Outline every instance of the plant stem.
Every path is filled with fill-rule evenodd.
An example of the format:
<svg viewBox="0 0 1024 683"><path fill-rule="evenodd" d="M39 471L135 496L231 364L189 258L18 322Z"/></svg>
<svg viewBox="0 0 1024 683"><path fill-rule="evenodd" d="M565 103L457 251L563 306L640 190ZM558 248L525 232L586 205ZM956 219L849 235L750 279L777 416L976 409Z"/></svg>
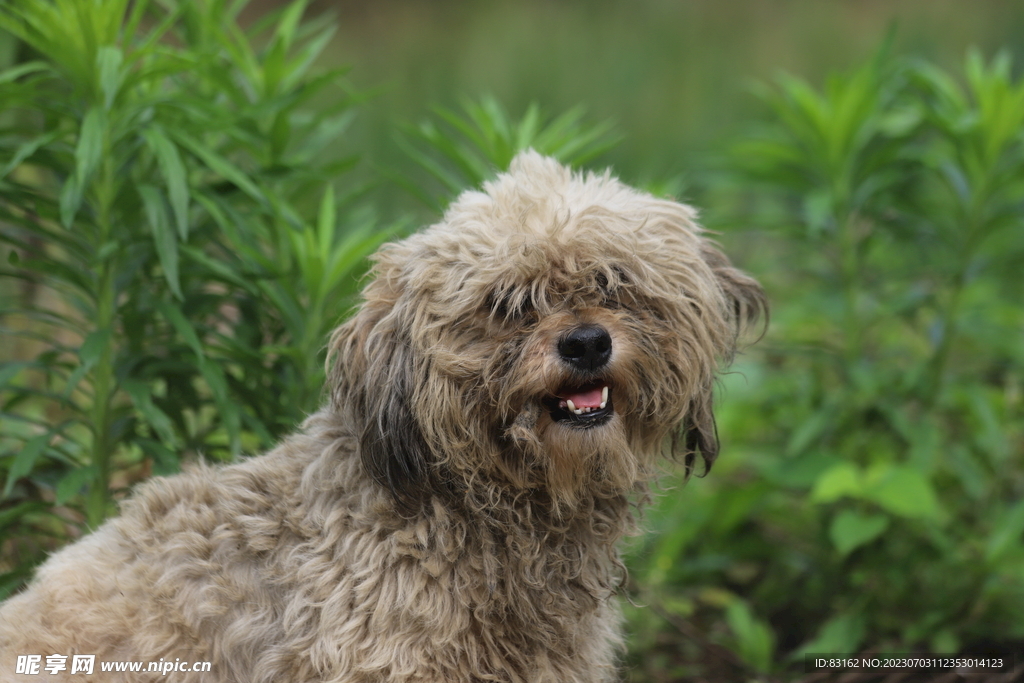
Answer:
<svg viewBox="0 0 1024 683"><path fill-rule="evenodd" d="M850 209L848 197L852 194L844 175L834 181L832 192L835 199L836 212L839 228L839 258L840 274L844 303L844 320L843 329L845 337L845 360L847 373L862 353L863 323L859 315L858 294L860 287L860 262L856 233L856 212Z"/></svg>
<svg viewBox="0 0 1024 683"><path fill-rule="evenodd" d="M111 412L114 394L117 390L113 356L114 338L116 253L109 253L98 262L96 325L95 329L108 331L104 345L91 375L94 392L91 420L93 431L91 462L96 469L90 488L86 507L88 524L93 529L97 528L106 517L110 501L109 481L113 442L111 431ZM103 253L104 247L112 237L111 208L113 196L113 172L109 154L105 154L100 177L96 185L97 213L97 242L94 246L97 253Z"/></svg>
<svg viewBox="0 0 1024 683"><path fill-rule="evenodd" d="M966 238L959 252L959 258L953 280L948 304L941 315L942 329L942 337L934 355L929 363L930 367L924 379L922 402L927 407L933 407L940 396L947 364L959 326L959 313L968 273L974 254L983 240L985 223L983 218L986 204L989 200L990 175L984 174L974 185L975 189L968 204L965 208L964 231Z"/></svg>
<svg viewBox="0 0 1024 683"><path fill-rule="evenodd" d="M961 261L954 276L949 301L941 315L942 336L937 349L929 364L929 368L922 386L923 390L922 400L924 405L929 408L935 405L941 392L946 368L957 332L962 295L966 284L968 270L973 252L973 239L969 239L968 243L962 253ZM968 232L971 237L975 234L973 229Z"/></svg>

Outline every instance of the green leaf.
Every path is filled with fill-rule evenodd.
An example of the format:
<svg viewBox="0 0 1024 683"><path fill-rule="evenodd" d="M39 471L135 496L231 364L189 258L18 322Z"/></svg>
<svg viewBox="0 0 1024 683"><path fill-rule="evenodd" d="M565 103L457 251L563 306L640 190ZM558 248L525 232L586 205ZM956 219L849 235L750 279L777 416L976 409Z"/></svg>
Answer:
<svg viewBox="0 0 1024 683"><path fill-rule="evenodd" d="M222 156L181 131L174 131L172 135L179 143L202 161L208 168L234 184L251 197L264 205L267 201L266 196L248 176L241 170Z"/></svg>
<svg viewBox="0 0 1024 683"><path fill-rule="evenodd" d="M88 334L78 352L82 365L90 369L95 366L108 346L112 333L108 327L101 329L97 329Z"/></svg>
<svg viewBox="0 0 1024 683"><path fill-rule="evenodd" d="M153 474L159 476L165 476L175 474L180 471L180 461L179 463L177 452L168 448L158 441L153 439L138 439L137 442L145 454L151 458L153 465Z"/></svg>
<svg viewBox="0 0 1024 683"><path fill-rule="evenodd" d="M228 387L224 373L222 368L214 362L210 362L204 358L199 365L200 372L206 381L214 397L214 401L217 406L222 421L228 433L232 453L236 455L240 452L241 419L237 405L229 399Z"/></svg>
<svg viewBox="0 0 1024 683"><path fill-rule="evenodd" d="M150 387L147 383L136 379L129 379L122 382L122 387L129 395L134 406L166 445L173 447L177 445L177 438L173 422L163 410L156 406L152 399Z"/></svg>
<svg viewBox="0 0 1024 683"><path fill-rule="evenodd" d="M343 242L338 245L332 254L324 280L326 292L338 286L344 278L351 275L354 268L378 248L385 240L394 235L394 228L373 230L365 229L355 230L349 233Z"/></svg>
<svg viewBox="0 0 1024 683"><path fill-rule="evenodd" d="M786 447L786 455L791 456L799 455L817 439L833 424L836 412L835 406L830 403L823 406L808 417L795 429Z"/></svg>
<svg viewBox="0 0 1024 683"><path fill-rule="evenodd" d="M945 463L951 473L955 475L960 485L968 496L977 501L984 501L991 493L991 488L996 484L987 468L980 465L978 457L971 448L963 444L954 443L941 445L945 452ZM937 433L935 439L937 443L941 437L941 433Z"/></svg>
<svg viewBox="0 0 1024 683"><path fill-rule="evenodd" d="M232 268L231 264L212 258L199 249L185 245L181 245L180 252L184 257L207 269L211 274L241 290L253 293L258 289L251 280L246 279L245 274Z"/></svg>
<svg viewBox="0 0 1024 683"><path fill-rule="evenodd" d="M270 130L269 139L271 143L270 155L271 163L274 164L280 163L281 158L285 152L288 144L292 136L292 128L289 113L282 111L275 118Z"/></svg>
<svg viewBox="0 0 1024 683"><path fill-rule="evenodd" d="M9 83L29 74L50 70L51 65L43 61L33 61L17 65L0 72L0 84Z"/></svg>
<svg viewBox="0 0 1024 683"><path fill-rule="evenodd" d="M739 599L735 599L727 606L725 615L726 620L736 639L736 653L748 664L758 672L766 672L770 670L773 659L775 640L774 634L767 622L757 619L753 612L745 601Z"/></svg>
<svg viewBox="0 0 1024 683"><path fill-rule="evenodd" d="M863 488L861 471L854 463L842 462L828 469L817 478L811 493L811 501L819 503L831 503L845 496L861 497Z"/></svg>
<svg viewBox="0 0 1024 683"><path fill-rule="evenodd" d="M0 181L4 178L42 147L50 144L61 136L62 131L53 131L31 139L19 145L11 159L0 171Z"/></svg>
<svg viewBox="0 0 1024 683"><path fill-rule="evenodd" d="M50 507L41 501L24 501L10 508L0 510L0 532L8 527L21 521L21 519L30 514L48 509Z"/></svg>
<svg viewBox="0 0 1024 683"><path fill-rule="evenodd" d="M335 212L335 202L333 186L328 184L325 190L320 206L318 215L317 230L320 257L326 262L333 246L336 221Z"/></svg>
<svg viewBox="0 0 1024 683"><path fill-rule="evenodd" d="M966 393L976 426L972 429L976 441L981 451L987 455L994 468L1001 468L1011 452L1004 433L1004 427L1000 419L997 415L996 406L999 399L991 391L987 391L978 385L968 388Z"/></svg>
<svg viewBox="0 0 1024 683"><path fill-rule="evenodd" d="M880 535L888 528L890 521L886 515L877 514L865 515L849 510L843 510L835 517L830 525L829 534L834 545L841 555L845 556L857 548L872 541Z"/></svg>
<svg viewBox="0 0 1024 683"><path fill-rule="evenodd" d="M161 300L156 302L156 306L167 320L183 339L196 355L198 359L203 360L205 355L202 345L193 327L177 305L168 301Z"/></svg>
<svg viewBox="0 0 1024 683"><path fill-rule="evenodd" d="M462 114L435 106L433 113L444 125L439 127L432 121L426 121L416 128L406 127L407 136L397 137L398 143L412 160L444 187L448 196L435 201L413 183L396 180L414 195L434 207L441 208L449 199L468 187L474 187L495 173L506 170L515 154L529 147L569 164L581 163L613 147L620 138L612 133L613 125L608 122L592 125L583 124L583 107L570 109L544 125L538 107L533 103L518 122L513 122L496 99L484 96L479 102L469 101L462 103ZM412 140L425 143L429 153L412 145Z"/></svg>
<svg viewBox="0 0 1024 683"><path fill-rule="evenodd" d="M295 32L304 13L307 5L307 0L296 0L287 6L278 23L275 32L275 39L280 40L286 50L290 49L295 36Z"/></svg>
<svg viewBox="0 0 1024 683"><path fill-rule="evenodd" d="M960 652L962 643L953 628L943 628L929 638L929 648L932 653L941 654L950 654Z"/></svg>
<svg viewBox="0 0 1024 683"><path fill-rule="evenodd" d="M1020 546L1024 540L1024 500L1017 503L1001 514L985 545L985 563L994 563L1001 559L1009 549Z"/></svg>
<svg viewBox="0 0 1024 683"><path fill-rule="evenodd" d="M307 163L321 153L324 148L330 147L342 133L351 125L355 118L355 114L351 109L335 116L325 117L318 121L306 135L299 140L297 145L292 148L289 158L290 162L300 164Z"/></svg>
<svg viewBox="0 0 1024 683"><path fill-rule="evenodd" d="M904 465L894 465L884 469L876 476L873 472L869 472L867 478L869 484L864 487L864 497L873 501L894 515L910 518L937 518L941 514L938 500L930 481L918 469Z"/></svg>
<svg viewBox="0 0 1024 683"><path fill-rule="evenodd" d="M62 397L63 401L68 401L81 380L86 376L91 368L85 364L81 364L68 376Z"/></svg>
<svg viewBox="0 0 1024 683"><path fill-rule="evenodd" d="M172 292L179 300L184 298L180 287L179 276L179 261L177 237L169 224L166 205L162 191L150 185L140 184L138 190L146 211L147 218L152 232L154 245L166 280Z"/></svg>
<svg viewBox="0 0 1024 683"><path fill-rule="evenodd" d="M121 68L123 57L121 50L115 46L102 46L97 53L97 65L100 77L100 88L104 98L104 109L109 112L120 89L122 80L122 72Z"/></svg>
<svg viewBox="0 0 1024 683"><path fill-rule="evenodd" d="M819 628L816 635L813 639L801 646L789 658L796 659L810 654L829 653L840 655L856 653L864 640L867 629L867 620L861 612L851 611L839 614L830 619Z"/></svg>
<svg viewBox="0 0 1024 683"><path fill-rule="evenodd" d="M0 388L6 387L21 371L23 368L36 366L36 363L27 361L22 361L18 362L8 362L0 363Z"/></svg>
<svg viewBox="0 0 1024 683"><path fill-rule="evenodd" d="M105 111L101 108L94 105L86 114L82 123L75 153L76 163L76 175L83 186L88 185L92 175L98 166L103 154L107 124Z"/></svg>
<svg viewBox="0 0 1024 683"><path fill-rule="evenodd" d="M78 351L80 362L79 366L69 375L64 388L63 399L68 400L80 381L96 366L104 352L108 349L112 335L110 328L95 329L87 335Z"/></svg>
<svg viewBox="0 0 1024 683"><path fill-rule="evenodd" d="M329 26L305 45L296 56L288 62L286 71L280 84L280 88L285 89L294 88L305 75L309 68L317 59L324 50L330 43L336 31L336 26ZM317 86L317 78L302 84L303 89L307 91ZM349 69L335 69L331 77L332 82L337 80L337 75Z"/></svg>
<svg viewBox="0 0 1024 683"><path fill-rule="evenodd" d="M71 174L66 180L60 192L59 201L59 208L61 224L66 228L70 229L81 205L83 197L83 184L76 172Z"/></svg>
<svg viewBox="0 0 1024 683"><path fill-rule="evenodd" d="M189 188L186 170L176 145L157 127L149 127L142 133L145 141L157 160L162 175L167 185L168 195L175 220L178 235L181 241L187 240L189 229Z"/></svg>
<svg viewBox="0 0 1024 683"><path fill-rule="evenodd" d="M57 505L64 505L76 495L90 482L96 478L98 470L94 464L88 466L76 468L71 470L61 478L56 487L56 499L55 501Z"/></svg>
<svg viewBox="0 0 1024 683"><path fill-rule="evenodd" d="M8 471L6 484L3 491L2 498L8 497L17 481L31 472L37 460L47 447L52 436L51 431L29 439L14 458Z"/></svg>
<svg viewBox="0 0 1024 683"><path fill-rule="evenodd" d="M687 509L689 501L681 498L673 504L671 519L686 519L686 523L679 523L666 525L663 532L650 539L652 545L648 561L646 562L647 574L642 580L648 585L655 586L662 584L669 580L673 570L680 564L680 558L684 556L684 551L694 538L700 538L707 529L713 513L708 507L698 507L691 511Z"/></svg>

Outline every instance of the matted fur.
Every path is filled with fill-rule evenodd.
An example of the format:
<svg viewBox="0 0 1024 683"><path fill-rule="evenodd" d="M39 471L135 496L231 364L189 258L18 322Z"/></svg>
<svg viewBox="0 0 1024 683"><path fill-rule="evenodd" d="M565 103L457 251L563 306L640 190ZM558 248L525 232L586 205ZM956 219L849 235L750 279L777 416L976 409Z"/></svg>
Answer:
<svg viewBox="0 0 1024 683"><path fill-rule="evenodd" d="M624 573L614 545L634 527L630 500L642 500L660 455L675 453L689 465L698 454L710 464L718 449L711 404L713 378L720 362L731 357L740 325L764 310L763 293L704 237L691 208L630 189L608 175L575 175L556 162L529 151L516 158L509 173L456 201L439 224L379 250L361 308L330 340L329 403L269 454L224 467L195 466L175 477L152 479L123 504L121 515L44 563L29 588L0 607L0 681L14 680L15 655L96 654L98 661L212 661L210 674L170 673L174 681L241 681L589 683L614 680L621 640L615 594ZM586 428L557 416L551 400L595 376L610 390L613 412L603 424ZM610 360L594 373L572 369L558 349L561 341L585 324L605 330L611 340ZM99 663L93 681L161 680L162 675L99 673ZM90 680L82 675L43 675L49 680Z"/></svg>

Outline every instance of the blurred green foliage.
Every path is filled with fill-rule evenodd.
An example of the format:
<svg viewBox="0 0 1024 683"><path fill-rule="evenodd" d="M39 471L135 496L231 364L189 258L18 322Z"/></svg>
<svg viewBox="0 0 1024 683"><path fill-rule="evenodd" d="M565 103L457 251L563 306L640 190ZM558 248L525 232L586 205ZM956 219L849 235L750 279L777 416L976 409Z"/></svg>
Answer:
<svg viewBox="0 0 1024 683"><path fill-rule="evenodd" d="M746 196L747 224L762 225L775 268L773 326L768 336L724 381L720 428L726 439L726 456L707 480L662 498L649 518L657 531L636 548L631 562L642 598L662 605L662 626L637 613L638 653L659 644L675 619L690 620L735 654L734 671L777 673L809 653L930 651L944 653L1024 640L1024 430L1021 266L1024 262L1024 83L1013 76L1005 53L989 61L970 52L961 79L927 63L892 59L884 53L850 73L832 75L821 90L788 75L759 91L766 110L755 131L732 149L733 196ZM682 647L675 665L691 673ZM651 674L638 656L639 680Z"/></svg>
<svg viewBox="0 0 1024 683"><path fill-rule="evenodd" d="M793 677L803 653L998 648L1024 642L1024 311L1024 230L1024 89L1007 56L969 55L962 70L950 71L934 61L898 59L884 50L867 63L815 85L790 75L757 89L762 109L716 167L693 165L686 199L706 209L709 227L748 226L722 235L731 253L766 284L773 304L772 328L723 379L719 413L724 455L706 479L669 478L645 520L652 532L629 547L631 582L629 677L638 681ZM226 459L267 446L318 405L326 334L350 306L367 253L410 223L370 186L384 177L434 211L506 166L516 151L530 145L575 164L590 163L618 140L609 123L589 124L578 107L550 117L534 104L517 119L492 98L468 99L459 110L440 106L419 126L388 127L397 160L355 174L351 122L364 97L347 86L343 72L312 69L334 28L327 18L303 24L304 2L295 2L242 30L237 19L246 2L17 1L0 6L0 27L21 40L24 56L0 74L0 286L5 349L0 354L0 594L16 589L46 552L102 521L124 489L145 476L172 472L191 457ZM681 185L654 172L642 182L658 193Z"/></svg>
<svg viewBox="0 0 1024 683"><path fill-rule="evenodd" d="M692 2L673 0L518 0L514 2L476 2L464 0L380 0L322 3L339 11L338 39L326 51L333 60L354 65L353 81L379 91L354 124L355 145L382 168L402 167L408 161L394 141L395 127L405 121L418 121L432 104L457 110L464 96L491 92L512 113L519 115L534 101L554 115L583 103L595 121L613 120L628 139L601 159L634 183L665 179L683 171L696 175L706 154L716 154L747 123L754 107L747 90L751 81L770 79L782 69L819 83L832 71L849 69L873 50L890 25L898 26L896 49L926 58L944 70L956 70L968 46L977 45L988 54L1006 45L1018 62L1024 57L1024 4L1012 2L965 3L961 0L902 0L887 2L823 2L819 0ZM689 182L704 182L702 173Z"/></svg>
<svg viewBox="0 0 1024 683"><path fill-rule="evenodd" d="M323 381L323 342L355 292L363 258L384 239L371 212L353 208L360 188L349 183L339 198L328 182L353 164L352 158L324 164L319 151L345 131L355 99L337 69L311 76L309 69L332 35L330 23L299 24L306 3L298 2L269 16L246 35L236 22L241 2L168 3L81 0L23 1L0 6L0 27L23 42L31 57L0 75L0 230L5 266L0 273L22 284L2 305L5 343L20 343L0 369L0 470L5 474L0 522L0 595L18 586L43 553L76 532L70 522L95 527L113 510L112 496L145 474L175 472L183 458L225 458L268 445L317 406ZM252 36L263 32L263 48L257 51ZM318 96L316 110L303 106Z"/></svg>
<svg viewBox="0 0 1024 683"><path fill-rule="evenodd" d="M428 175L426 179L395 177L400 185L438 214L453 198L465 189L478 187L501 169L507 169L516 153L531 148L540 153L557 158L568 164L580 166L610 150L622 138L614 133L611 121L593 125L584 122L584 109L577 106L550 120L546 120L538 105L532 103L519 121L510 121L502 106L492 97L486 96L477 101L463 102L462 113L435 106L434 113L439 122L428 120L415 127L409 126L397 139L410 158ZM428 194L429 179L441 187L434 195Z"/></svg>

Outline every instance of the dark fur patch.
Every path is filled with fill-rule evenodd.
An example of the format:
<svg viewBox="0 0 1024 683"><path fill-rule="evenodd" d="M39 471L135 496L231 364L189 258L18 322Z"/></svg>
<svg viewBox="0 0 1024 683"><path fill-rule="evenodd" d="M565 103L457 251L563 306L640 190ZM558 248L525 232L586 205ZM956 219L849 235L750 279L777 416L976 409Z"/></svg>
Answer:
<svg viewBox="0 0 1024 683"><path fill-rule="evenodd" d="M413 513L419 510L426 499L431 488L430 452L409 403L413 380L407 367L402 367L389 378L389 383L365 386L367 411L360 441L360 457L365 469L374 481L389 490L400 510L407 513Z"/></svg>
<svg viewBox="0 0 1024 683"><path fill-rule="evenodd" d="M691 423L685 430L683 434L683 443L686 454L685 462L687 473L692 472L696 455L700 455L704 463L704 469L700 476L709 472L719 453L719 443L716 422L712 414L709 426L706 422L702 424Z"/></svg>
<svg viewBox="0 0 1024 683"><path fill-rule="evenodd" d="M370 334L379 323L379 317L366 308L336 331L331 343L333 365L330 372L334 410L350 412L359 438L359 457L364 469L371 479L389 492L402 513L411 515L419 512L436 488L432 454L412 409L411 401L417 384L414 374L416 370L409 344L391 331Z"/></svg>

